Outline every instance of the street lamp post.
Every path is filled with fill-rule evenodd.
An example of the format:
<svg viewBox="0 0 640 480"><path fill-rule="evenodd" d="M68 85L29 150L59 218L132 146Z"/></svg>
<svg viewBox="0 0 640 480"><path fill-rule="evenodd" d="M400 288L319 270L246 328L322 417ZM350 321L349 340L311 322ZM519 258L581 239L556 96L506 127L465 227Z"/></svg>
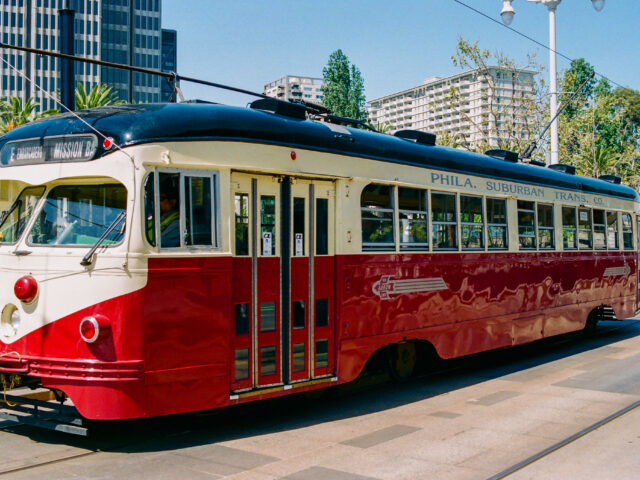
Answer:
<svg viewBox="0 0 640 480"><path fill-rule="evenodd" d="M558 125L556 116L557 112L557 83L556 60L556 24L555 13L558 6L562 0L526 0L532 3L541 3L546 6L549 12L549 29L550 67L549 71L550 79L549 83L550 93L550 118L553 119L551 126L551 142L550 163L555 164L559 163ZM515 11L511 5L513 0L503 0L503 6L501 14L503 22L507 25L511 24L515 15ZM601 11L604 6L605 0L591 0L595 11Z"/></svg>

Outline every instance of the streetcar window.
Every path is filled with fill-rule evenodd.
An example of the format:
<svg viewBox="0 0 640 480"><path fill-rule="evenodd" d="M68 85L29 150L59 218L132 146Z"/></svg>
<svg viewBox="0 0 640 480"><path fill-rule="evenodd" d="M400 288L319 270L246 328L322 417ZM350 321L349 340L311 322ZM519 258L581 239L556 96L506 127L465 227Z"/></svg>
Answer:
<svg viewBox="0 0 640 480"><path fill-rule="evenodd" d="M305 236L305 198L294 197L293 202L293 223L294 243L293 256L305 256L305 244L304 240Z"/></svg>
<svg viewBox="0 0 640 480"><path fill-rule="evenodd" d="M236 335L244 335L249 333L249 303L244 303L240 304L235 304L235 317L236 331Z"/></svg>
<svg viewBox="0 0 640 480"><path fill-rule="evenodd" d="M535 217L534 202L518 200L517 204L518 210L519 245L520 249L536 249L536 238Z"/></svg>
<svg viewBox="0 0 640 480"><path fill-rule="evenodd" d="M329 308L328 299L316 299L315 308L315 317L316 315L315 326L318 327L324 327L328 326L329 322Z"/></svg>
<svg viewBox="0 0 640 480"><path fill-rule="evenodd" d="M622 217L623 246L625 250L633 250L633 229L631 215L623 212Z"/></svg>
<svg viewBox="0 0 640 480"><path fill-rule="evenodd" d="M562 210L563 236L563 248L566 250L577 249L577 240L576 207L564 207L563 205Z"/></svg>
<svg viewBox="0 0 640 480"><path fill-rule="evenodd" d="M578 243L580 249L588 249L592 248L592 222L591 209L578 208Z"/></svg>
<svg viewBox="0 0 640 480"><path fill-rule="evenodd" d="M274 302L269 302L260 304L260 331L265 332L276 331L276 308Z"/></svg>
<svg viewBox="0 0 640 480"><path fill-rule="evenodd" d="M260 365L261 365L260 370L261 376L272 375L276 373L276 346L265 346L260 348L260 358L261 356Z"/></svg>
<svg viewBox="0 0 640 480"><path fill-rule="evenodd" d="M0 201L8 201L9 199L9 181L4 180L0 180Z"/></svg>
<svg viewBox="0 0 640 480"><path fill-rule="evenodd" d="M293 345L293 373L304 371L306 369L305 348L305 343L297 343Z"/></svg>
<svg viewBox="0 0 640 480"><path fill-rule="evenodd" d="M315 367L319 368L328 367L328 340L317 340L315 344Z"/></svg>
<svg viewBox="0 0 640 480"><path fill-rule="evenodd" d="M292 306L293 328L296 329L304 329L306 325L305 301L294 301Z"/></svg>
<svg viewBox="0 0 640 480"><path fill-rule="evenodd" d="M457 249L457 228L456 205L456 195L454 194L432 192L431 196L432 216L432 227L433 249Z"/></svg>
<svg viewBox="0 0 640 480"><path fill-rule="evenodd" d="M152 246L156 246L155 234L155 188L154 181L155 177L154 173L150 173L145 179L144 188L144 204L145 232L148 243Z"/></svg>
<svg viewBox="0 0 640 480"><path fill-rule="evenodd" d="M275 196L262 195L261 198L260 216L261 230L262 252L262 256L271 256L275 255L276 249L276 211Z"/></svg>
<svg viewBox="0 0 640 480"><path fill-rule="evenodd" d="M234 197L235 219L235 254L238 256L245 256L249 255L249 201L248 194L242 193L236 193Z"/></svg>
<svg viewBox="0 0 640 480"><path fill-rule="evenodd" d="M484 237L483 232L484 230L482 197L461 195L460 200L461 241L463 249L480 249L484 248Z"/></svg>
<svg viewBox="0 0 640 480"><path fill-rule="evenodd" d="M173 248L181 246L180 231L180 201L179 184L180 174L166 173L159 173L159 195L160 217L160 246L164 248Z"/></svg>
<svg viewBox="0 0 640 480"><path fill-rule="evenodd" d="M235 380L237 381L249 378L249 349L245 348L243 349L239 349L235 351Z"/></svg>
<svg viewBox="0 0 640 480"><path fill-rule="evenodd" d="M108 184L106 185L66 185L53 188L47 196L45 203L29 234L29 243L33 245L44 245L89 246L96 243L126 209L127 192L124 186L120 184ZM121 241L124 235L125 221L117 228L113 229L107 238L102 241L103 245L114 245Z"/></svg>
<svg viewBox="0 0 640 480"><path fill-rule="evenodd" d="M427 191L418 189L406 188L399 187L398 192L399 220L400 224L399 232L400 236L400 249L428 249L428 239L427 220L428 216L427 201Z"/></svg>
<svg viewBox="0 0 640 480"><path fill-rule="evenodd" d="M364 250L394 250L395 246L394 242L393 221L394 212L392 199L393 195L393 191L392 186L372 184L364 188L361 197L362 227L362 241Z"/></svg>
<svg viewBox="0 0 640 480"><path fill-rule="evenodd" d="M606 216L607 218L607 249L619 249L618 228L618 216L617 212L607 212Z"/></svg>
<svg viewBox="0 0 640 480"><path fill-rule="evenodd" d="M316 255L328 255L328 199L318 198L316 201L316 226L315 230L316 234Z"/></svg>
<svg viewBox="0 0 640 480"><path fill-rule="evenodd" d="M187 173L159 172L157 180L158 189L157 196L160 218L156 220L161 248L200 247L217 247L218 241L216 202L217 192L216 175L209 173ZM156 214L151 204L153 180L152 174L147 177L145 185L145 217L147 238L151 245L156 245L155 230L150 227Z"/></svg>
<svg viewBox="0 0 640 480"><path fill-rule="evenodd" d="M487 209L487 219L488 245L489 249L504 249L508 248L507 222L506 207L506 200L502 199L488 198L486 199Z"/></svg>
<svg viewBox="0 0 640 480"><path fill-rule="evenodd" d="M604 210L593 209L593 241L595 249L607 249L606 236L606 225L605 214Z"/></svg>
<svg viewBox="0 0 640 480"><path fill-rule="evenodd" d="M214 244L212 198L214 197L211 177L184 176L184 183L185 206L186 220L186 235L184 239L185 244L191 246L210 246Z"/></svg>
<svg viewBox="0 0 640 480"><path fill-rule="evenodd" d="M23 190L15 201L4 215L4 219L0 225L0 243L5 244L12 244L16 243L23 233L26 226L33 214L36 206L45 191L45 187L28 187Z"/></svg>
<svg viewBox="0 0 640 480"><path fill-rule="evenodd" d="M537 204L538 239L538 247L541 249L553 249L555 244L554 237L554 229L553 206L548 204Z"/></svg>

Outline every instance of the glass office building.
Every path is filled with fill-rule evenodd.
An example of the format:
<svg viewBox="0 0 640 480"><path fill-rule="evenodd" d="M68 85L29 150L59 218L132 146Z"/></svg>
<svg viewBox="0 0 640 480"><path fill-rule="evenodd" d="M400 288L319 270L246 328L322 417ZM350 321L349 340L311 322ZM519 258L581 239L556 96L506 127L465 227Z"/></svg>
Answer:
<svg viewBox="0 0 640 480"><path fill-rule="evenodd" d="M177 32L174 30L162 29L162 45L161 68L163 72L177 72ZM173 94L173 87L167 80L163 79L161 81L161 101L165 102L170 100Z"/></svg>
<svg viewBox="0 0 640 480"><path fill-rule="evenodd" d="M75 9L75 52L80 56L156 69L160 68L162 47L161 42L161 0L0 0L0 35L4 43L58 51L59 33L58 9L69 7ZM24 99L32 97L40 103L41 109L57 108L56 103L48 98L44 91L58 97L60 92L60 61L53 58L3 49L0 65L0 97L16 96ZM121 99L139 102L157 102L161 100L161 77L76 62L75 67L75 82L82 82L88 88L98 83L105 83L112 87ZM19 70L30 79L26 80L13 69Z"/></svg>

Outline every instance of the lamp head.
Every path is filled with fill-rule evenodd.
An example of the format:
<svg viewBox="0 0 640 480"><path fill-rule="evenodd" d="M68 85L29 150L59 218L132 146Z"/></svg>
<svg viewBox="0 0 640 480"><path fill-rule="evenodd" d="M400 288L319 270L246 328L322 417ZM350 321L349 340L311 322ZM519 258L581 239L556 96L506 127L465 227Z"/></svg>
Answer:
<svg viewBox="0 0 640 480"><path fill-rule="evenodd" d="M604 8L605 0L592 0L592 3L595 10L599 12L600 11Z"/></svg>
<svg viewBox="0 0 640 480"><path fill-rule="evenodd" d="M509 25L512 23L515 13L515 12L511 4L512 0L503 0L503 6L502 10L500 14L502 18L502 20L505 25ZM597 0L593 0L594 2ZM604 0L599 0L602 1Z"/></svg>

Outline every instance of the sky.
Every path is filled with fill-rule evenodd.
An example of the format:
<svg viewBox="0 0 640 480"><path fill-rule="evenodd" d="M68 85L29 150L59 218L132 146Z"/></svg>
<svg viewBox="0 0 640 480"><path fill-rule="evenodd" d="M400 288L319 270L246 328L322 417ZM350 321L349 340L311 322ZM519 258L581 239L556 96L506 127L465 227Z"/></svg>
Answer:
<svg viewBox="0 0 640 480"><path fill-rule="evenodd" d="M452 75L463 71L451 62L458 38L462 37L494 52L502 52L520 65L526 64L528 54L536 54L538 61L548 67L549 51L505 28L499 18L503 0L459 0L500 22L496 23L451 0L162 0L162 27L178 31L178 74L261 92L265 84L286 74L320 77L331 53L340 48L360 70L364 79L367 101L421 84L427 77ZM557 51L572 59L582 57L615 84L640 90L640 0L607 0L602 12L596 12L590 0L564 0L557 8ZM545 45L549 45L549 24L547 7L524 0L513 0L512 5L516 13L511 27ZM248 96L184 82L181 86L185 97L242 106L255 99ZM570 62L558 56L558 71L568 68ZM541 74L548 80L548 70Z"/></svg>

